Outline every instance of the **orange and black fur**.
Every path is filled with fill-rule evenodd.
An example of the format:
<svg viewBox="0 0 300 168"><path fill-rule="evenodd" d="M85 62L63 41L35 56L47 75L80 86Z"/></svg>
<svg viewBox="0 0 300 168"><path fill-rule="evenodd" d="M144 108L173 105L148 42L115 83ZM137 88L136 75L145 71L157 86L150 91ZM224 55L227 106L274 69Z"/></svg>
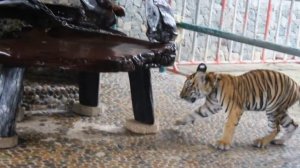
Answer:
<svg viewBox="0 0 300 168"><path fill-rule="evenodd" d="M268 125L270 129L269 134L254 141L254 145L257 147L264 147L271 142L274 144L282 144L291 137L298 126L290 117L287 113L288 108L300 100L300 88L295 81L282 73L270 70L254 70L239 76L234 76L227 74L219 74L212 72L206 72L206 64L200 64L196 72L188 77L181 92L180 97L188 101L193 102L200 98L206 98L205 103L194 112L188 115L184 118L176 122L177 125L183 125L194 122L197 117L207 117L220 111L224 111L228 113L228 118L224 128L223 137L218 141L217 148L224 150L229 149L233 136L235 128L238 124L240 118L244 110L266 111L268 121ZM280 130L281 125L285 130L285 132L281 138L275 139Z"/></svg>

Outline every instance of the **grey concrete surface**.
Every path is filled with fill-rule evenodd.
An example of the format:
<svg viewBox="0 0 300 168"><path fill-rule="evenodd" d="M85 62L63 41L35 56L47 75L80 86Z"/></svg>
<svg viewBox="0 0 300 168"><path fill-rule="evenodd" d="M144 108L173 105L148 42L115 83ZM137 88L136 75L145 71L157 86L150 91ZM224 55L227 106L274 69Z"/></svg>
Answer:
<svg viewBox="0 0 300 168"><path fill-rule="evenodd" d="M201 101L191 104L179 99L179 93L186 77L168 72L163 74L153 69L152 77L156 119L160 122L160 132L153 135L139 135L128 132L123 127L127 119L133 118L131 103L128 77L126 73L111 73L101 74L101 102L104 108L101 115L93 117L87 117L79 116L67 111L32 111L26 112L25 120L17 125L17 131L21 142L16 148L0 150L0 167L74 167L79 168L94 167L140 167L144 168L185 167L207 167L211 168L228 167L269 167L284 167L291 168L300 167L300 128L285 146L269 146L265 149L257 149L252 146L252 141L266 133L267 129L266 115L262 112L245 112L236 131L231 149L225 153L214 148L215 143L222 134L226 114L220 113L205 119L198 120L194 125L180 126L173 126L175 120L190 112L201 104ZM280 70L300 82L300 66L295 64L286 64L282 65L255 65L251 66L245 65L208 65L208 70L227 72L238 74L253 68L270 68ZM290 113L300 124L300 105L298 104L290 108ZM195 67L180 67L180 70L189 73L193 72Z"/></svg>

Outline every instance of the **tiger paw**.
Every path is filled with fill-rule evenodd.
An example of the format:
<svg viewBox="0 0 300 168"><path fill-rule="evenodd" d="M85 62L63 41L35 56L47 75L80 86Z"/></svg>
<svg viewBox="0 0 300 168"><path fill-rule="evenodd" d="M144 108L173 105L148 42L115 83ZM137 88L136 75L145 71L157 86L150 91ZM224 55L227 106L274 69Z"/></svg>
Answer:
<svg viewBox="0 0 300 168"><path fill-rule="evenodd" d="M284 140L280 139L275 139L271 141L271 144L278 145L284 145Z"/></svg>
<svg viewBox="0 0 300 168"><path fill-rule="evenodd" d="M227 142L223 140L219 140L217 143L217 149L225 151L230 149L230 143Z"/></svg>
<svg viewBox="0 0 300 168"><path fill-rule="evenodd" d="M260 139L256 139L253 144L254 146L255 147L260 148L264 148L269 144L262 138L258 138Z"/></svg>

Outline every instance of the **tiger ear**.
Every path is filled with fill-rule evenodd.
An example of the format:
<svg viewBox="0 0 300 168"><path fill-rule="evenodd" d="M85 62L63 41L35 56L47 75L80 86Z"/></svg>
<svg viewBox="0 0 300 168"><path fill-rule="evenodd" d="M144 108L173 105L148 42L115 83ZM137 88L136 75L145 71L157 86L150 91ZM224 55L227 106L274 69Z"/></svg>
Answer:
<svg viewBox="0 0 300 168"><path fill-rule="evenodd" d="M204 63L200 63L197 68L197 72L201 72L205 73L207 69L207 67Z"/></svg>
<svg viewBox="0 0 300 168"><path fill-rule="evenodd" d="M205 81L209 83L213 86L217 84L216 83L220 80L220 76L219 75L214 73L215 72L211 72L205 75Z"/></svg>

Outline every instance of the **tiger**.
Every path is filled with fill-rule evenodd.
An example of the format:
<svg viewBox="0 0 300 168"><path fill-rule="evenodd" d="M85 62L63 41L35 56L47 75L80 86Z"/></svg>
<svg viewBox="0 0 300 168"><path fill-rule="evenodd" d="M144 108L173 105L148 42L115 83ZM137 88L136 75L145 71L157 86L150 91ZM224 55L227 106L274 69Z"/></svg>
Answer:
<svg viewBox="0 0 300 168"><path fill-rule="evenodd" d="M198 99L206 98L204 104L191 113L176 121L175 125L180 125L193 124L197 118L203 118L217 113L220 111L228 112L227 120L225 124L222 138L217 142L216 147L221 150L226 150L230 149L235 129L244 111L265 111L268 119L268 132L266 136L254 140L254 146L260 148L264 148L269 144L281 145L289 139L291 138L298 125L287 113L288 108L298 101L300 102L300 87L295 81L283 73L271 70L261 69L249 71L241 75L237 76L213 72L206 72L207 68L206 64L200 63L196 72L188 76L184 84L180 94L181 98L189 102L193 103ZM285 130L283 135L279 138L276 137L280 131L281 127Z"/></svg>

